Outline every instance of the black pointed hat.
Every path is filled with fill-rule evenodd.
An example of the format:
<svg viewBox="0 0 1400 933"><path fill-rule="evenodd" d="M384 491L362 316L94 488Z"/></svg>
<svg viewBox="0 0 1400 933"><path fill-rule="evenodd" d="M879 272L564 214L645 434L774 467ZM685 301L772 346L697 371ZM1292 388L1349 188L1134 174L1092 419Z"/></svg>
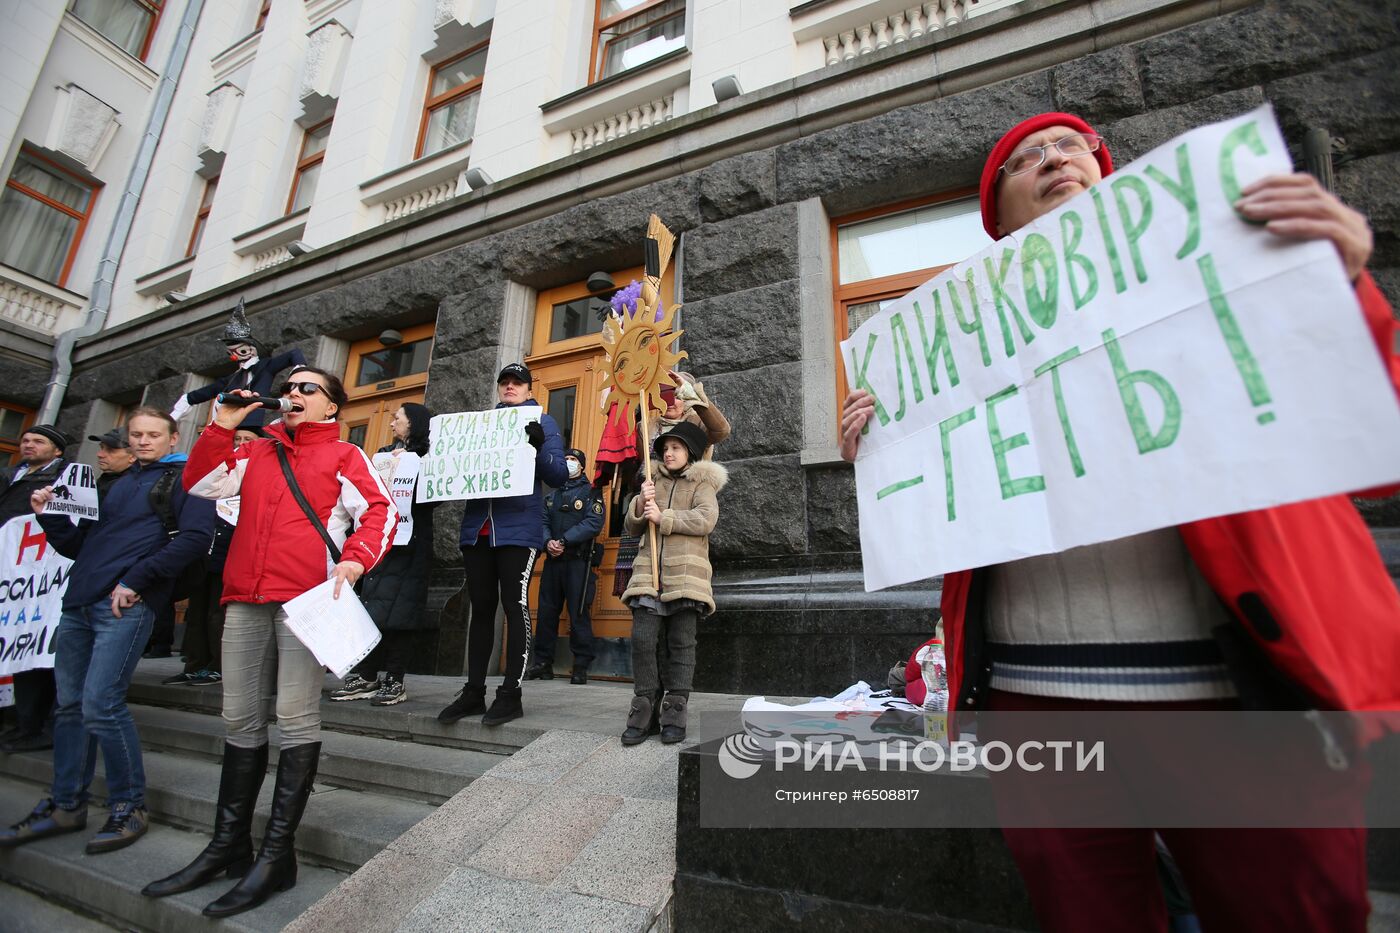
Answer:
<svg viewBox="0 0 1400 933"><path fill-rule="evenodd" d="M259 345L253 335L253 330L246 316L244 301L241 297L224 329L222 341L227 344L249 343L255 346Z"/></svg>

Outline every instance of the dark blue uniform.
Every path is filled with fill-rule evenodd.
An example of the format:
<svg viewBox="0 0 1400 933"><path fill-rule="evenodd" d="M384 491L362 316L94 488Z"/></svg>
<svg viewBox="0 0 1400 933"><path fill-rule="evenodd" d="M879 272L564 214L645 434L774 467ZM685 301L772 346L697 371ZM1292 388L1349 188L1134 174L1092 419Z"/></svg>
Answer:
<svg viewBox="0 0 1400 933"><path fill-rule="evenodd" d="M575 671L586 671L595 656L589 609L594 593L596 577L592 570L590 556L597 536L603 528L604 516L603 504L584 474L567 482L545 499L543 509L547 540L561 540L565 547L562 556L546 558L540 582L538 621L535 644L535 663L548 668L552 666L556 638L562 611L567 605L570 619L570 646L573 653Z"/></svg>

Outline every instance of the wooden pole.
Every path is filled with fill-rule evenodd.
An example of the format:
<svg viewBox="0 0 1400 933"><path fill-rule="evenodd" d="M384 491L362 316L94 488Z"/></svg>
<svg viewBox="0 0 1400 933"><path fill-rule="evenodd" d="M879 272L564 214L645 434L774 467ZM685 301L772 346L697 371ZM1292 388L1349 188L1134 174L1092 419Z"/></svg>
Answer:
<svg viewBox="0 0 1400 933"><path fill-rule="evenodd" d="M647 393L643 392L639 395L640 413L644 459L644 480L652 481L650 453L651 446L648 423L648 404ZM659 573L658 552L656 525L647 521L650 546L651 574L659 597L661 590L661 582Z"/></svg>

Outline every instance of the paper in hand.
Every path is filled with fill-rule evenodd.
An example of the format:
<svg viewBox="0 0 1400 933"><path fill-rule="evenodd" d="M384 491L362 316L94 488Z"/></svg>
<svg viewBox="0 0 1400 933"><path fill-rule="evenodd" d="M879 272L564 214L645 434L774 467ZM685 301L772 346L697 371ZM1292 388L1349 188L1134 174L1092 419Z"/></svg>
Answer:
<svg viewBox="0 0 1400 933"><path fill-rule="evenodd" d="M351 586L343 585L339 599L334 597L335 579L329 580L286 602L284 608L288 617L286 623L299 640L311 651L318 661L338 677L343 677L379 643L381 635Z"/></svg>

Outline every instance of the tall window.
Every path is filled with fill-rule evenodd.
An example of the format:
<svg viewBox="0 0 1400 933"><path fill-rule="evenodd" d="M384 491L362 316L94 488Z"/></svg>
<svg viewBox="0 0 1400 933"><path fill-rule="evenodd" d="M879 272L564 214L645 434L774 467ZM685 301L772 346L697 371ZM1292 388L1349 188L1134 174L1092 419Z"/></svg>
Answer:
<svg viewBox="0 0 1400 933"><path fill-rule="evenodd" d="M833 236L837 267L835 298L837 342L842 341L872 316L919 285L991 243L982 227L977 198L973 197L919 204L896 206L841 219L835 224ZM838 402L846 394L844 366L838 365Z"/></svg>
<svg viewBox="0 0 1400 933"><path fill-rule="evenodd" d="M95 197L95 187L67 170L33 152L22 150L0 197L0 263L61 286L65 284Z"/></svg>
<svg viewBox="0 0 1400 933"><path fill-rule="evenodd" d="M213 201L219 179L217 175L205 183L200 204L197 211L186 253L187 257L195 255L199 248Z"/></svg>
<svg viewBox="0 0 1400 933"><path fill-rule="evenodd" d="M71 0L69 8L74 15L132 55L145 60L165 0Z"/></svg>
<svg viewBox="0 0 1400 933"><path fill-rule="evenodd" d="M590 81L596 81L622 72L684 46L685 14L685 0L597 0Z"/></svg>
<svg viewBox="0 0 1400 933"><path fill-rule="evenodd" d="M484 43L444 63L433 68L428 87L416 156L428 155L471 138L473 134L488 47Z"/></svg>
<svg viewBox="0 0 1400 933"><path fill-rule="evenodd" d="M309 206L313 199L331 129L331 120L327 120L305 131L292 186L288 201L287 213L292 213Z"/></svg>
<svg viewBox="0 0 1400 933"><path fill-rule="evenodd" d="M254 32L261 31L264 27L270 11L272 0L259 0L259 10L256 18Z"/></svg>

